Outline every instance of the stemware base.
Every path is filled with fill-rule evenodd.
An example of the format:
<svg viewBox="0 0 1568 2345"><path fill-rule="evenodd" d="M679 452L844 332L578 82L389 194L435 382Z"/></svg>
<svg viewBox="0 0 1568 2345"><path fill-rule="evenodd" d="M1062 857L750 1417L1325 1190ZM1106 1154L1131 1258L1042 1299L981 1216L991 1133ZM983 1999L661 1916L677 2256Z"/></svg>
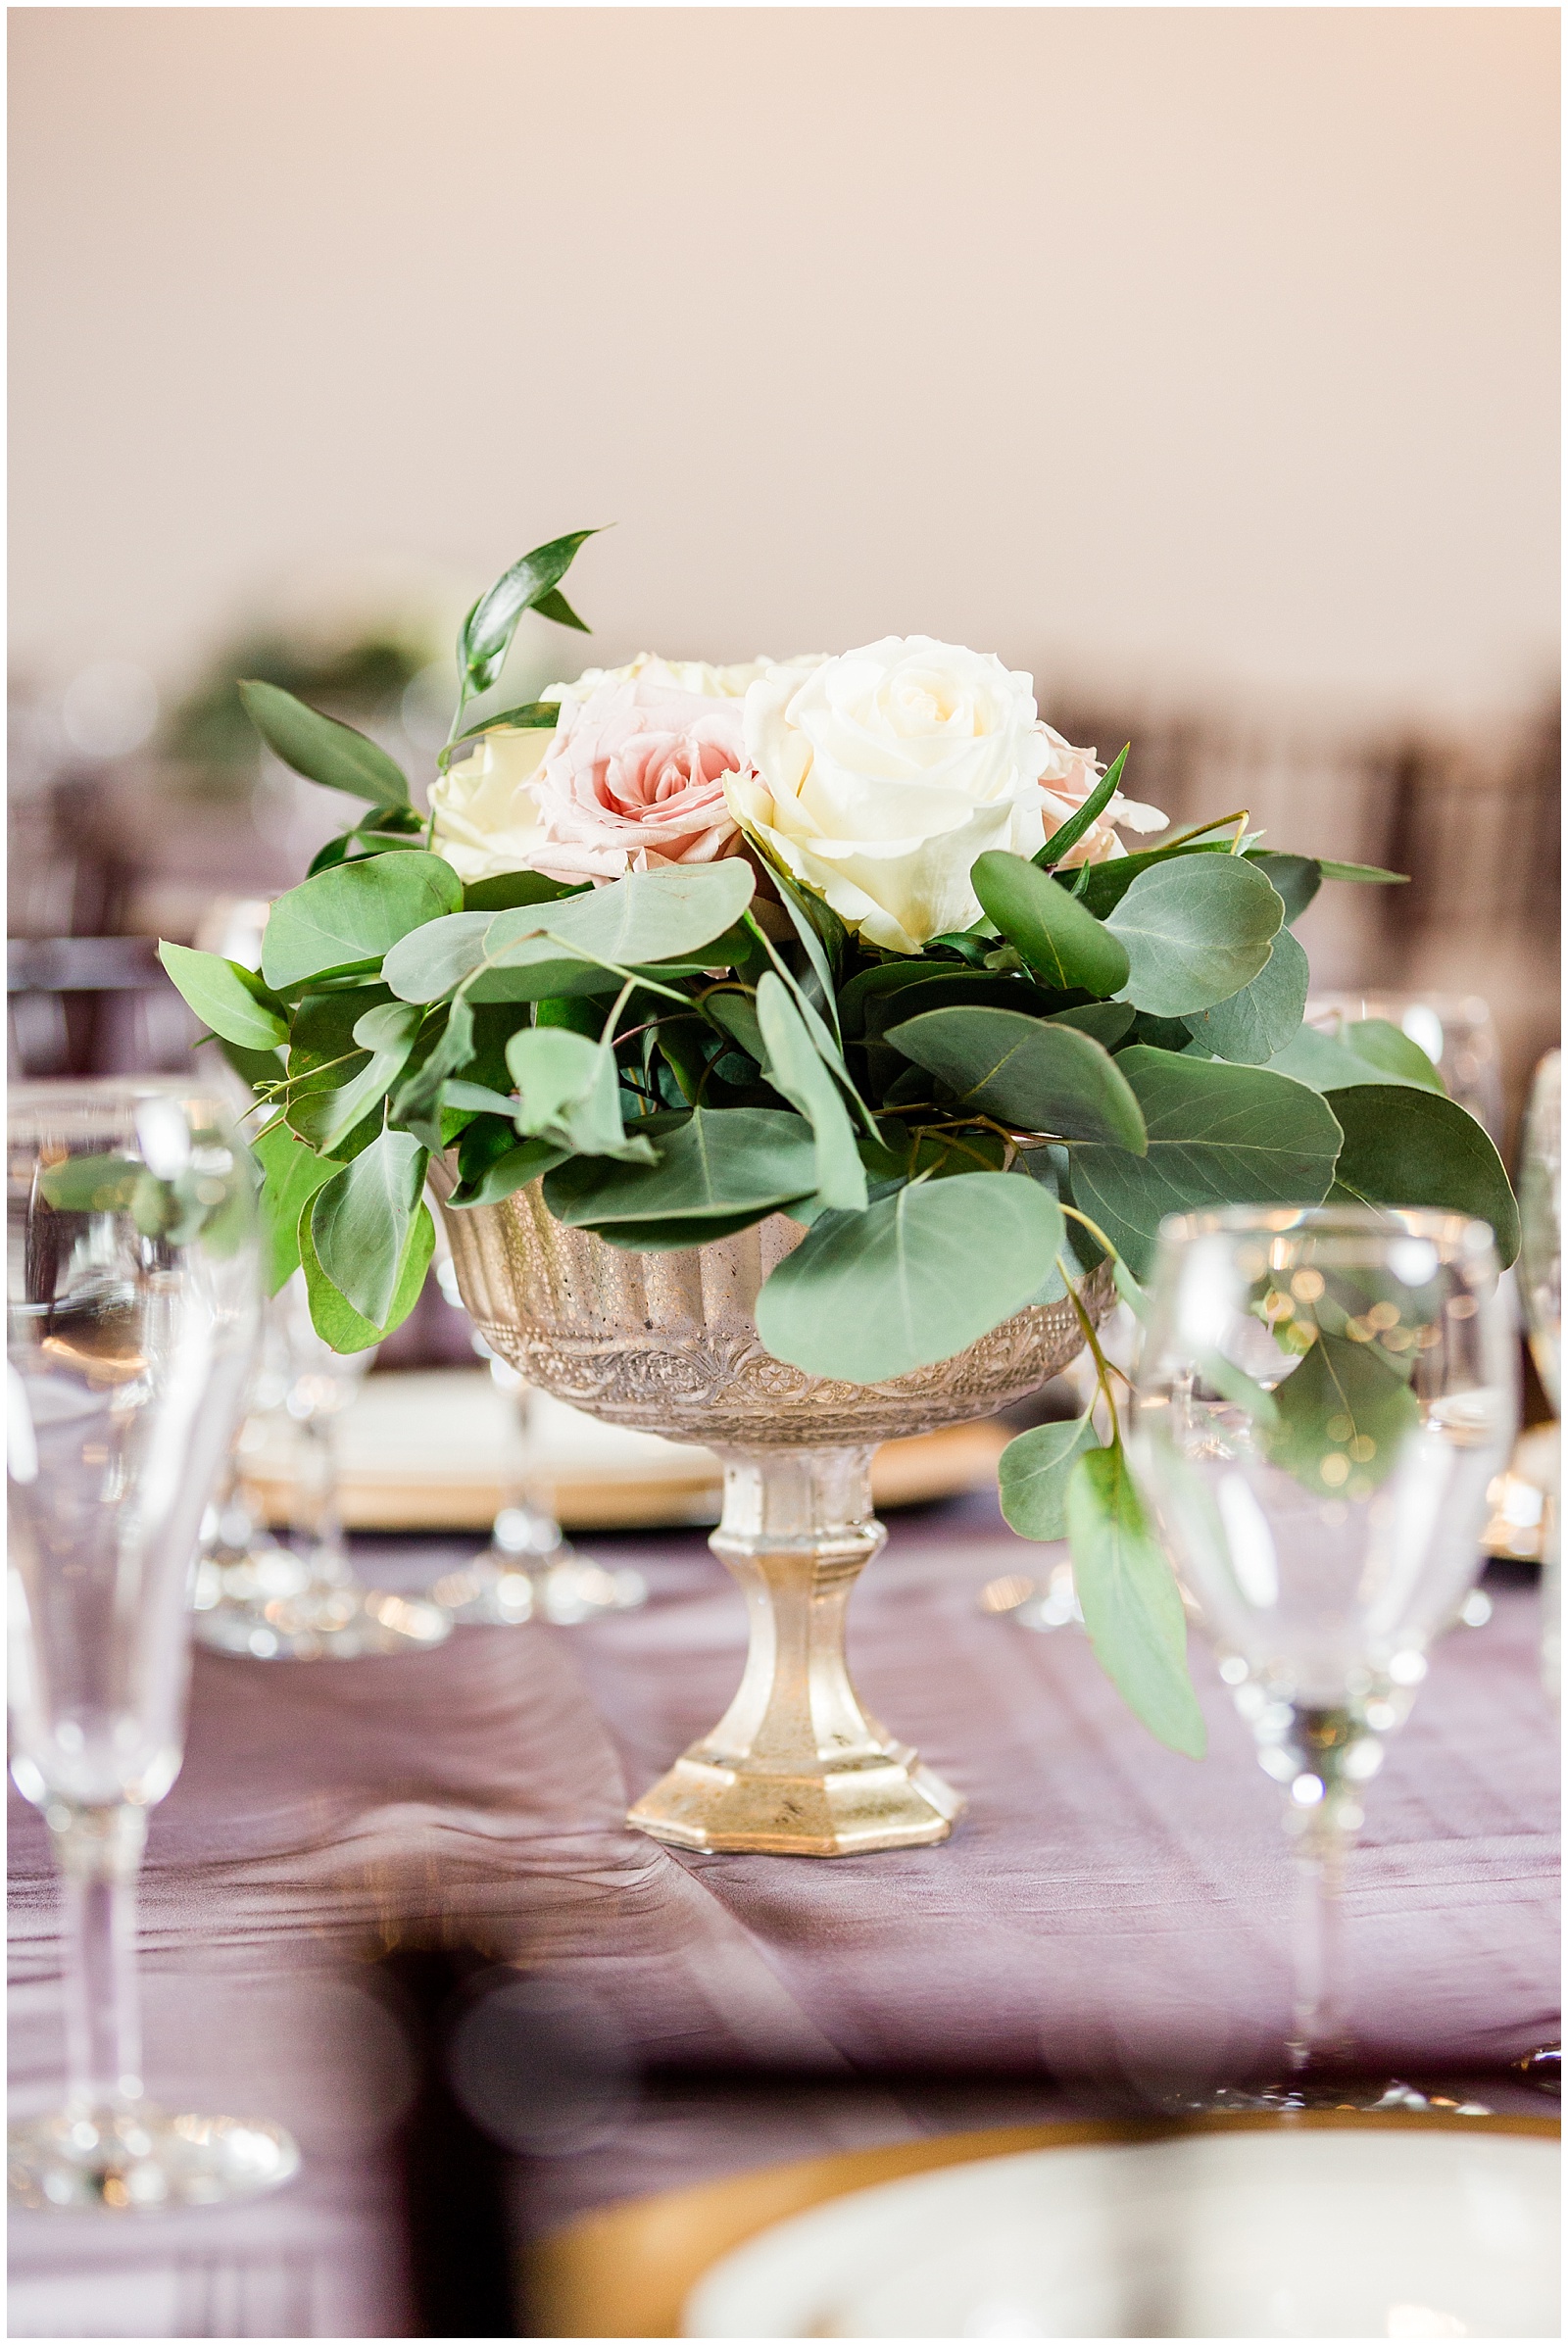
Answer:
<svg viewBox="0 0 1568 2345"><path fill-rule="evenodd" d="M512 1626L539 1620L558 1627L575 1626L610 1613L637 1609L647 1601L647 1585L641 1574L626 1566L611 1571L561 1543L547 1561L526 1561L511 1550L493 1546L434 1584L427 1594L458 1625Z"/></svg>
<svg viewBox="0 0 1568 2345"><path fill-rule="evenodd" d="M197 1642L221 1654L265 1660L351 1659L430 1649L449 1635L453 1622L438 1602L364 1588L351 1579L322 1574L285 1547L257 1547L238 1562L220 1567L205 1564L198 1575L193 1633Z"/></svg>
<svg viewBox="0 0 1568 2345"><path fill-rule="evenodd" d="M83 2114L63 2110L12 2128L8 2146L9 2196L13 2205L63 2211L95 2207L123 2212L149 2212L178 2205L207 2205L251 2197L283 2185L297 2173L301 2158L292 2137L278 2125L220 2117L173 2115L140 2102L127 2107Z"/></svg>
<svg viewBox="0 0 1568 2345"><path fill-rule="evenodd" d="M1284 2116L1307 2112L1387 2112L1427 2113L1446 2118L1494 2115L1491 2107L1478 2101L1425 2093L1399 2079L1376 2080L1350 2075L1301 2076L1250 2087L1220 2086L1201 2096L1172 2095L1160 2104L1170 2115L1269 2113Z"/></svg>

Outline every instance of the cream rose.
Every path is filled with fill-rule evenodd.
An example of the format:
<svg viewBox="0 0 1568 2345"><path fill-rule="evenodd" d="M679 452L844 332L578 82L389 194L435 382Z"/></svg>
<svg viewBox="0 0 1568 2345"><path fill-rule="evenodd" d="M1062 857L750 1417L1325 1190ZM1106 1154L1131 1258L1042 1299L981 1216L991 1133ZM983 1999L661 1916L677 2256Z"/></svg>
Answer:
<svg viewBox="0 0 1568 2345"><path fill-rule="evenodd" d="M539 806L532 783L554 736L549 729L521 730L503 728L482 734L468 755L453 763L430 787L433 850L449 861L466 884L534 866L539 835Z"/></svg>
<svg viewBox="0 0 1568 2345"><path fill-rule="evenodd" d="M876 947L913 954L935 935L970 927L982 912L967 876L978 855L994 848L1032 856L1099 776L1092 753L1075 750L1040 721L1029 678L990 657L917 636L890 638L803 671L774 669L751 686L744 712L749 765L724 782L731 811L764 849Z"/></svg>
<svg viewBox="0 0 1568 2345"><path fill-rule="evenodd" d="M565 704L587 700L603 686L634 681L717 699L743 699L752 683L779 664L761 655L751 661L724 665L696 660L670 660L643 652L620 668L589 668L574 681L551 686L540 697L545 701Z"/></svg>

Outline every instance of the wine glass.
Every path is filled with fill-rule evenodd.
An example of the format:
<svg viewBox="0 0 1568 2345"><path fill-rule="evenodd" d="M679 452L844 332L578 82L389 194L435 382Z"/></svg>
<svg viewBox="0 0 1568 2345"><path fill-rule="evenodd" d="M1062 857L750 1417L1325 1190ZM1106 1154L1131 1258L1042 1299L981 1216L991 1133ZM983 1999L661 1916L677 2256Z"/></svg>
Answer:
<svg viewBox="0 0 1568 2345"><path fill-rule="evenodd" d="M1231 1209L1169 1219L1162 1226L1135 1403L1134 1460L1187 1597L1256 1739L1260 1765L1284 1789L1301 1883L1290 2082L1262 2095L1265 2104L1302 2105L1320 2090L1343 2102L1331 2073L1348 2057L1339 1976L1339 1892L1348 1846L1362 1822L1362 1793L1427 1672L1427 1646L1453 1621L1478 1571L1489 1483L1506 1461L1518 1413L1516 1343L1489 1228L1446 1212L1325 1206Z"/></svg>
<svg viewBox="0 0 1568 2345"><path fill-rule="evenodd" d="M1354 1046L1354 1028L1365 1021L1392 1025L1423 1050L1441 1075L1449 1097L1471 1113L1500 1148L1503 1136L1503 1099L1498 1039L1488 1002L1480 997L1366 989L1311 995L1304 1008L1303 1023Z"/></svg>
<svg viewBox="0 0 1568 2345"><path fill-rule="evenodd" d="M13 1778L48 1822L64 1896L63 1958L69 2083L66 2106L13 2131L9 2150L12 2196L35 2206L139 2208L243 2197L285 2181L299 2164L293 2141L275 2125L161 2112L142 2095L133 1899L150 1808L166 1795L180 1769L189 1665L189 1588L199 1529L241 1409L259 1324L256 1241L250 1169L220 1098L193 1081L117 1079L24 1085L12 1094L8 1153L8 1371Z"/></svg>
<svg viewBox="0 0 1568 2345"><path fill-rule="evenodd" d="M265 1355L252 1401L252 1422L279 1419L287 1427L291 1496L288 1544L256 1531L237 1553L207 1555L197 1576L195 1636L212 1649L254 1659L348 1659L432 1648L450 1634L452 1621L438 1603L363 1587L355 1577L346 1547L341 1511L337 1419L356 1397L373 1353L336 1354L312 1325L303 1273L296 1273L265 1306Z"/></svg>

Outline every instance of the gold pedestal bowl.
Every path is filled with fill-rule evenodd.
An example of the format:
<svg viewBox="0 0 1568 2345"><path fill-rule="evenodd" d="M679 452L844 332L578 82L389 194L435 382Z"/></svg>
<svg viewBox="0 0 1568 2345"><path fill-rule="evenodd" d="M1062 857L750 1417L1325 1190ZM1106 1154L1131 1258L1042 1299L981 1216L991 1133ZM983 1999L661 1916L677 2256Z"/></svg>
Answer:
<svg viewBox="0 0 1568 2345"><path fill-rule="evenodd" d="M955 1357L869 1387L819 1380L771 1356L760 1343L753 1310L762 1280L806 1233L782 1214L700 1249L636 1255L555 1221L534 1183L498 1204L444 1212L461 1293L478 1332L531 1384L603 1420L708 1446L725 1461L724 1512L710 1543L746 1593L751 1644L741 1685L725 1716L630 1808L630 1826L683 1848L832 1857L944 1840L964 1801L864 1709L849 1677L844 1614L853 1584L887 1537L870 1511L869 1461L879 1442L988 1415L1033 1392L1077 1354L1082 1335L1069 1301L1023 1309ZM1110 1290L1098 1273L1085 1295L1094 1316L1106 1308Z"/></svg>

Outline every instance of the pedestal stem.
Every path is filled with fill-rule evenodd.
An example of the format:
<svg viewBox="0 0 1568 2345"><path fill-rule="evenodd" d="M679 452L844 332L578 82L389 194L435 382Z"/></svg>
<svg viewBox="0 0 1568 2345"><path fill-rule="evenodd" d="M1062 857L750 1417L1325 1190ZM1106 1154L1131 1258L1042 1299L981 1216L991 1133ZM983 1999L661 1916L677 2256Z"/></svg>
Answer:
<svg viewBox="0 0 1568 2345"><path fill-rule="evenodd" d="M630 1812L629 1822L655 1835L688 1847L824 1855L916 1844L946 1837L963 1802L864 1710L850 1679L845 1650L845 1613L854 1581L886 1539L869 1504L870 1446L853 1448L757 1449L726 1456L724 1515L710 1543L743 1588L750 1619L750 1646L740 1688L725 1715Z"/></svg>

